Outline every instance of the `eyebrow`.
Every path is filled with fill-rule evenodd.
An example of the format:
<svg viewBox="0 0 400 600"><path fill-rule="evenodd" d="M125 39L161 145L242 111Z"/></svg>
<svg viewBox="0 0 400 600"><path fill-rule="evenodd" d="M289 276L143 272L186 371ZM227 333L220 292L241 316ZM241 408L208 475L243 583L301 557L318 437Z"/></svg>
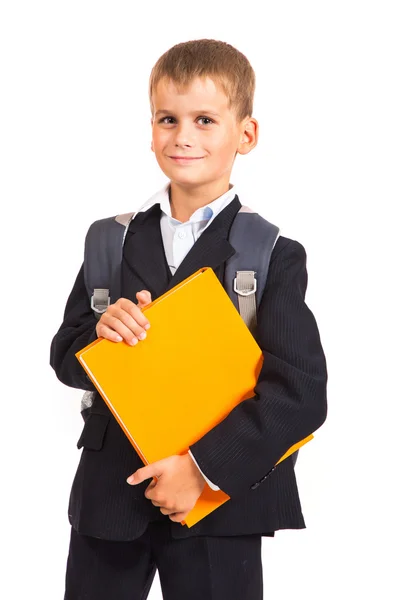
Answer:
<svg viewBox="0 0 400 600"><path fill-rule="evenodd" d="M215 116L219 117L220 115L217 113L213 111L206 109L201 109L194 111L193 110L191 114L193 115L198 114L202 114L206 113ZM155 116L157 116L163 114L169 115L173 115L174 113L173 111L163 110L160 110L156 111Z"/></svg>

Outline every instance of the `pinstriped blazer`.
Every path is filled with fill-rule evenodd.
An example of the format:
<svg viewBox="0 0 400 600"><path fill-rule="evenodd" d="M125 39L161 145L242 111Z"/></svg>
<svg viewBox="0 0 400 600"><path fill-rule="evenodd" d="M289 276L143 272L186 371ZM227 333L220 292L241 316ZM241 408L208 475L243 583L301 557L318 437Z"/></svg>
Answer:
<svg viewBox="0 0 400 600"><path fill-rule="evenodd" d="M141 535L150 521L168 520L173 538L195 535L235 535L255 533L269 535L280 529L297 529L305 527L292 459L287 459L273 469L275 464L291 445L318 429L327 417L327 366L316 321L305 301L307 284L306 251L299 242L280 236L272 253L266 288L259 308L256 339L264 354L264 363L252 398L241 403L221 422L190 448L203 472L231 497L229 501L191 528L172 522L143 495L149 481L130 487L125 478L143 464L99 394L95 395L93 405L82 412L85 422L77 446L82 449L69 500L68 517L72 526L80 533L110 540L132 540ZM157 203L132 221L125 240L122 269L122 296L136 301L136 292L146 288L156 298L203 266L211 266L223 284L225 262L236 252L228 240L229 229L241 205L236 195L234 200L222 210L196 242L172 276L165 257L160 228L160 207ZM81 267L67 302L62 323L51 343L50 363L60 381L71 387L91 391L96 391L75 357L75 353L96 338L96 320L92 313ZM205 322L212 337L213 325Z"/></svg>

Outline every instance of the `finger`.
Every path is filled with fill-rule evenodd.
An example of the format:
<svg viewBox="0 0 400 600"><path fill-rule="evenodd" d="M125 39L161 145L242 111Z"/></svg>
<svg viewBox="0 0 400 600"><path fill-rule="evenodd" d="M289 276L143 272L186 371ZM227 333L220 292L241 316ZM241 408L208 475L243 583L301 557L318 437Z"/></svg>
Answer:
<svg viewBox="0 0 400 600"><path fill-rule="evenodd" d="M169 509L162 507L161 506L160 511L161 513L165 515L170 515L174 514L174 509Z"/></svg>
<svg viewBox="0 0 400 600"><path fill-rule="evenodd" d="M121 298L116 304L115 306L117 306L123 310L131 316L138 325L144 329L148 326L151 326L147 318L143 313L140 307L132 301L128 299Z"/></svg>
<svg viewBox="0 0 400 600"><path fill-rule="evenodd" d="M97 323L96 328L96 332L97 336L114 342L120 342L124 339L123 338L118 332L106 326L105 324L101 323Z"/></svg>
<svg viewBox="0 0 400 600"><path fill-rule="evenodd" d="M171 521L178 522L180 522L184 520L188 513L186 512L177 512L176 513L172 513L169 517Z"/></svg>
<svg viewBox="0 0 400 600"><path fill-rule="evenodd" d="M134 340L143 340L147 336L144 326L143 328L131 314L119 306L113 304L113 308L109 308L102 316L98 325L98 332L104 337L109 336L111 331L116 332L117 336L121 336L127 343L134 344L138 342ZM146 326L147 322L139 309L135 305L135 313L138 319ZM115 338L115 333L110 337Z"/></svg>
<svg viewBox="0 0 400 600"><path fill-rule="evenodd" d="M130 328L135 335L144 331L149 328L150 324L148 320L139 307L131 301L126 300L120 304L113 305L113 310L109 309L109 313L118 318L128 327Z"/></svg>
<svg viewBox="0 0 400 600"><path fill-rule="evenodd" d="M153 489L155 488L156 484L153 480L152 482L146 489L144 493L145 497L151 500L153 499L153 493L154 495Z"/></svg>
<svg viewBox="0 0 400 600"><path fill-rule="evenodd" d="M137 344L139 340L136 336L134 336L131 330L123 324L120 320L115 317L109 315L106 317L102 317L102 321L97 324L96 329L98 337L102 337L111 341L119 342L125 340L128 344L133 345Z"/></svg>
<svg viewBox="0 0 400 600"><path fill-rule="evenodd" d="M134 473L129 477L127 478L127 482L134 485L138 484L152 477L156 477L156 478L161 476L161 468L159 462L152 463L144 467L140 468Z"/></svg>
<svg viewBox="0 0 400 600"><path fill-rule="evenodd" d="M150 292L146 290L142 290L142 291L137 293L136 296L138 300L138 306L141 308L145 307L146 305L151 303L152 301L151 294Z"/></svg>

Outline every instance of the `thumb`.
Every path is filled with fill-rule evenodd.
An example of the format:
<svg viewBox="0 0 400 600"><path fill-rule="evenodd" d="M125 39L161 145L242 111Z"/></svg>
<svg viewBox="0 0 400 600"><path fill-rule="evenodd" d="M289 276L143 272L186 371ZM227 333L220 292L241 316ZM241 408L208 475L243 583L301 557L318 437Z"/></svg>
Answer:
<svg viewBox="0 0 400 600"><path fill-rule="evenodd" d="M152 301L150 292L146 290L142 290L142 291L137 293L136 296L138 300L138 304L140 308L145 306L150 303Z"/></svg>

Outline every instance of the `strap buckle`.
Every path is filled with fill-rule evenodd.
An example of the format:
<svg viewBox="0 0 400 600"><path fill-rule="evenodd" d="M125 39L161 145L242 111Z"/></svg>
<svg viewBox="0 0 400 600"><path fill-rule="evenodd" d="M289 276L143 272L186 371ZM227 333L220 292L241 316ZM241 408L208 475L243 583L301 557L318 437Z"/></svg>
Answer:
<svg viewBox="0 0 400 600"><path fill-rule="evenodd" d="M110 304L110 297L108 296L107 300L107 304L102 303L96 306L95 305L95 295L93 294L91 298L91 307L93 311L99 314L103 314L107 309ZM100 308L96 307L98 306L102 307Z"/></svg>
<svg viewBox="0 0 400 600"><path fill-rule="evenodd" d="M249 296L255 293L257 289L257 280L255 277L253 280L253 286L251 289L245 290L239 290L237 287L237 277L235 277L234 280L234 291L238 294L242 296Z"/></svg>

